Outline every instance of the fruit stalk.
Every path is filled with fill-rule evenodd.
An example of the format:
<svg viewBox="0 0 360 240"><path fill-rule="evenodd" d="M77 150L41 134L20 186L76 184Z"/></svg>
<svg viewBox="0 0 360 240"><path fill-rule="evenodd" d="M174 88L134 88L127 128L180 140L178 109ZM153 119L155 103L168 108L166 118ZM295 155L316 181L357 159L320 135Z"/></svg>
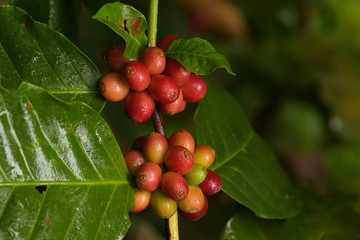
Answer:
<svg viewBox="0 0 360 240"><path fill-rule="evenodd" d="M149 19L148 38L148 43L149 47L155 47L156 45L157 26L158 10L158 6L159 0L152 0L150 1L149 14Z"/></svg>
<svg viewBox="0 0 360 240"><path fill-rule="evenodd" d="M158 10L158 6L159 0L151 0L149 10L149 18L148 41L148 47L155 47L156 45L157 26ZM178 215L177 210L174 215L168 219L165 219L166 238L169 240L179 240L178 223ZM158 132L164 136L166 136L164 125L163 121L162 116L157 106L156 106L153 113L152 117L152 121L156 132Z"/></svg>

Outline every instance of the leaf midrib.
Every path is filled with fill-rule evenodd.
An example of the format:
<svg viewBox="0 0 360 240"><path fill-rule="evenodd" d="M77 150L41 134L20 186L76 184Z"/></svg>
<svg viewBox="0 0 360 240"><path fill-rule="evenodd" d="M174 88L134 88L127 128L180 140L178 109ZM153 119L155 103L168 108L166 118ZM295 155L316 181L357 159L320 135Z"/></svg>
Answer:
<svg viewBox="0 0 360 240"><path fill-rule="evenodd" d="M214 167L213 170L215 170L221 167L225 164L230 161L244 149L246 148L246 147L253 138L255 134L254 135L254 131L251 131L248 137L242 145L240 146L238 150L234 151L234 153L232 154L227 158L219 164Z"/></svg>
<svg viewBox="0 0 360 240"><path fill-rule="evenodd" d="M0 183L0 188L3 187L17 187L28 186L49 185L70 186L78 186L85 185L83 186L94 185L121 185L128 184L128 181L124 180L106 180L104 181L43 181L23 182L4 182Z"/></svg>

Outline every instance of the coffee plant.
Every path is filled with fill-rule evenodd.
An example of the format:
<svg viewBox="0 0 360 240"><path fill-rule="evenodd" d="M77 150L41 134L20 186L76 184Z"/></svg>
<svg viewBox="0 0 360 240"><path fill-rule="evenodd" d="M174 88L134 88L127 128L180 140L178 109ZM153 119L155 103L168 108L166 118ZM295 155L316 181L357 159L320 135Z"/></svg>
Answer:
<svg viewBox="0 0 360 240"><path fill-rule="evenodd" d="M10 0L0 4L0 239L250 239L360 239L359 164L358 136L352 111L356 103L356 89L345 93L334 83L323 84L324 76L334 80L338 75L350 77L355 71L351 64L343 69L336 60L351 63L345 47L330 51L348 39L338 32L339 42L326 41L329 31L327 10L341 19L336 3L311 4L307 1L288 3L278 0L271 4L258 0L257 4L241 1L127 1L121 2L85 0L43 1ZM350 103L344 111L332 102L330 96L348 96L337 101ZM351 42L348 48L359 49L357 43ZM325 61L319 56L336 53ZM316 36L314 28L323 34Z"/></svg>

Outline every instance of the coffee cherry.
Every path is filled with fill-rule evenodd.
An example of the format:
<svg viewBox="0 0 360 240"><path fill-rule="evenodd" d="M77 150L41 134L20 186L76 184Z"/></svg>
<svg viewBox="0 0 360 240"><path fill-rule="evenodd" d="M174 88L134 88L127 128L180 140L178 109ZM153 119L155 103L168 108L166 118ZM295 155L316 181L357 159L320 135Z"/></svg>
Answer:
<svg viewBox="0 0 360 240"><path fill-rule="evenodd" d="M151 97L149 93L145 90L146 91L139 92L131 91L128 95L125 100L125 112L130 119L135 122L140 123L145 121L149 119L154 111L155 105L153 98Z"/></svg>
<svg viewBox="0 0 360 240"><path fill-rule="evenodd" d="M148 86L150 82L150 75L147 69L142 63L135 61L131 62L129 62L125 63L122 69L122 73L124 81L125 81L132 90L137 91L141 91L145 90Z"/></svg>
<svg viewBox="0 0 360 240"><path fill-rule="evenodd" d="M183 105L184 100L183 99L183 95L181 89L178 98L174 101L170 103L159 103L159 109L166 114L171 115L173 115L180 112Z"/></svg>
<svg viewBox="0 0 360 240"><path fill-rule="evenodd" d="M130 59L124 58L123 55L125 48L125 44L119 44L114 46L106 52L106 59L110 67L115 71L120 72L122 68L125 63L130 61L134 61L138 60L136 58Z"/></svg>
<svg viewBox="0 0 360 240"><path fill-rule="evenodd" d="M208 145L199 145L195 147L194 154L194 160L196 164L199 164L205 167L205 168L209 168L213 163L215 158L215 152L213 148Z"/></svg>
<svg viewBox="0 0 360 240"><path fill-rule="evenodd" d="M152 193L148 192L137 189L136 191L135 189L135 202L134 206L130 209L130 212L135 213L142 211L150 204L151 194Z"/></svg>
<svg viewBox="0 0 360 240"><path fill-rule="evenodd" d="M150 203L154 212L160 217L164 219L168 219L169 218L175 213L177 209L177 202L167 197L161 190L162 189L157 189L156 191L152 193L152 195Z"/></svg>
<svg viewBox="0 0 360 240"><path fill-rule="evenodd" d="M131 150L135 150L142 151L143 147L143 145L144 145L147 138L147 135L145 135L137 137L133 143L132 142Z"/></svg>
<svg viewBox="0 0 360 240"><path fill-rule="evenodd" d="M185 110L187 103L184 99L182 103L182 104L178 113L179 113ZM182 91L181 90L181 92L182 92Z"/></svg>
<svg viewBox="0 0 360 240"><path fill-rule="evenodd" d="M148 87L148 89L152 97L157 101L161 103L170 103L175 101L178 97L180 93L180 90L178 86L173 79L165 75L161 74L155 76L151 78L150 83Z"/></svg>
<svg viewBox="0 0 360 240"><path fill-rule="evenodd" d="M155 163L151 162L145 162L138 170L136 176L136 184L139 189L145 191L152 192L158 188L160 183L162 172L162 171L159 165Z"/></svg>
<svg viewBox="0 0 360 240"><path fill-rule="evenodd" d="M208 201L206 197L205 198L204 205L202 209L195 213L187 213L183 211L179 208L178 211L180 215L186 219L193 221L196 221L202 218L206 213L208 209Z"/></svg>
<svg viewBox="0 0 360 240"><path fill-rule="evenodd" d="M131 175L135 176L137 171L145 162L144 155L143 157L142 153L136 150L132 150L132 151L127 152L124 157L127 167Z"/></svg>
<svg viewBox="0 0 360 240"><path fill-rule="evenodd" d="M105 99L109 101L114 102L122 101L127 96L129 92L129 88L122 79L120 74L115 72L112 72L107 74L102 77L99 83L100 90Z"/></svg>
<svg viewBox="0 0 360 240"><path fill-rule="evenodd" d="M166 66L165 71L164 73L173 79L177 84L180 87L187 83L188 79L189 80L191 73L188 69L185 68L182 64L175 60L167 58Z"/></svg>
<svg viewBox="0 0 360 240"><path fill-rule="evenodd" d="M222 182L220 177L216 172L209 170L208 169L208 173L205 179L199 186L205 195L212 195L220 191L222 186Z"/></svg>
<svg viewBox="0 0 360 240"><path fill-rule="evenodd" d="M183 93L184 95L184 99L188 102L189 102L193 103L198 102L203 99L206 94L207 90L207 86L205 80L200 76L192 73L189 79L186 84L182 86Z"/></svg>
<svg viewBox="0 0 360 240"><path fill-rule="evenodd" d="M148 70L151 76L158 75L156 74L161 74L164 70L166 66L166 60L164 52L160 48L156 47L149 47L144 50L141 54L139 58L139 61L145 65L145 66Z"/></svg>
<svg viewBox="0 0 360 240"><path fill-rule="evenodd" d="M205 197L201 190L198 186L190 185L189 186L189 191L187 197L183 200L178 202L178 205L181 210L188 213L195 213L202 209L205 203Z"/></svg>
<svg viewBox="0 0 360 240"><path fill-rule="evenodd" d="M162 178L160 184L162 190L165 195L175 201L179 201L184 200L188 193L189 188L188 185L183 176L177 173L172 171L168 171L162 175Z"/></svg>
<svg viewBox="0 0 360 240"><path fill-rule="evenodd" d="M157 46L163 50L165 52L173 41L177 39L181 39L180 38L178 35L170 34L165 36L158 42Z"/></svg>
<svg viewBox="0 0 360 240"><path fill-rule="evenodd" d="M197 185L203 182L207 175L207 169L201 165L197 164L194 164L194 165L190 172L185 175L184 176L184 177L186 181L189 185Z"/></svg>
<svg viewBox="0 0 360 240"><path fill-rule="evenodd" d="M154 133L149 134L143 146L143 153L147 161L156 163L161 165L164 161L164 156L168 148L168 142L166 138L164 136L157 132L152 132Z"/></svg>
<svg viewBox="0 0 360 240"><path fill-rule="evenodd" d="M188 149L189 151L194 152L195 146L195 142L193 136L187 131L183 129L182 130L178 130L173 133L169 139L169 146L182 146Z"/></svg>
<svg viewBox="0 0 360 240"><path fill-rule="evenodd" d="M191 172L190 171L194 164L193 154L186 148L181 146L173 146L168 149L165 155L164 160L165 165L170 171L174 171L179 173L179 174L183 175L189 172Z"/></svg>

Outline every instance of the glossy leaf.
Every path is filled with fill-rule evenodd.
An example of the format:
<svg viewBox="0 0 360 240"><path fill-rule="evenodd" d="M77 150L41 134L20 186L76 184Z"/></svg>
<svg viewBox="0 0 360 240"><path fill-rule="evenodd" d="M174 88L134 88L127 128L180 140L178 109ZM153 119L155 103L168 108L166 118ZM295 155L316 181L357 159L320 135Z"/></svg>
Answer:
<svg viewBox="0 0 360 240"><path fill-rule="evenodd" d="M54 29L59 32L60 32L73 41L77 40L77 21L79 16L80 10L80 1L78 0L47 1L39 0L34 0L30 1L26 0L11 0L9 3L20 8L26 11L35 20L47 24Z"/></svg>
<svg viewBox="0 0 360 240"><path fill-rule="evenodd" d="M237 239L256 240L309 240L328 239L328 240L351 239L360 239L360 230L359 228L360 216L352 210L351 205L353 202L344 197L338 196L327 196L325 197L315 197L308 199L302 209L301 213L295 217L285 220L266 220L257 218L248 211L240 211L234 215L227 224L221 238L223 240Z"/></svg>
<svg viewBox="0 0 360 240"><path fill-rule="evenodd" d="M207 75L213 72L215 69L223 67L231 74L235 75L232 71L229 63L225 56L217 52L215 49L207 40L196 37L192 38L185 38L174 40L169 47L165 53L167 57L177 60L179 62L189 70L199 75Z"/></svg>
<svg viewBox="0 0 360 240"><path fill-rule="evenodd" d="M57 98L67 102L82 101L98 111L102 109L105 103L99 92L97 84L100 74L94 64L72 43L61 34L55 31L46 25L32 20L28 14L19 8L12 6L0 6L0 81L1 87L10 92L16 92L22 83L30 83L42 88Z"/></svg>
<svg viewBox="0 0 360 240"><path fill-rule="evenodd" d="M298 188L296 187L280 164L267 144L254 132L243 111L238 101L219 85L212 81L208 81L208 91L206 96L200 103L194 117L196 133L197 144L206 144L211 146L215 149L216 155L215 161L210 169L215 170L221 177L223 183L222 190L238 202L249 208L259 216L265 218L288 218L294 216L299 212L301 205Z"/></svg>
<svg viewBox="0 0 360 240"><path fill-rule="evenodd" d="M147 38L145 32L147 28L147 23L145 18L143 14L132 7L132 6L117 2L109 3L100 8L93 18L103 23L109 27L118 34L124 39L126 43L126 47L123 56L129 59L135 58L139 55L142 50L146 47L147 43Z"/></svg>
<svg viewBox="0 0 360 240"><path fill-rule="evenodd" d="M97 112L90 108L86 104L78 102L70 104L59 101L44 90L31 84L24 83L16 93L9 93L0 87L0 232L0 239L62 239L66 238L75 239L116 239L123 238L130 225L128 212L133 204L133 191L127 179L128 173L120 150L115 139L106 123Z"/></svg>

